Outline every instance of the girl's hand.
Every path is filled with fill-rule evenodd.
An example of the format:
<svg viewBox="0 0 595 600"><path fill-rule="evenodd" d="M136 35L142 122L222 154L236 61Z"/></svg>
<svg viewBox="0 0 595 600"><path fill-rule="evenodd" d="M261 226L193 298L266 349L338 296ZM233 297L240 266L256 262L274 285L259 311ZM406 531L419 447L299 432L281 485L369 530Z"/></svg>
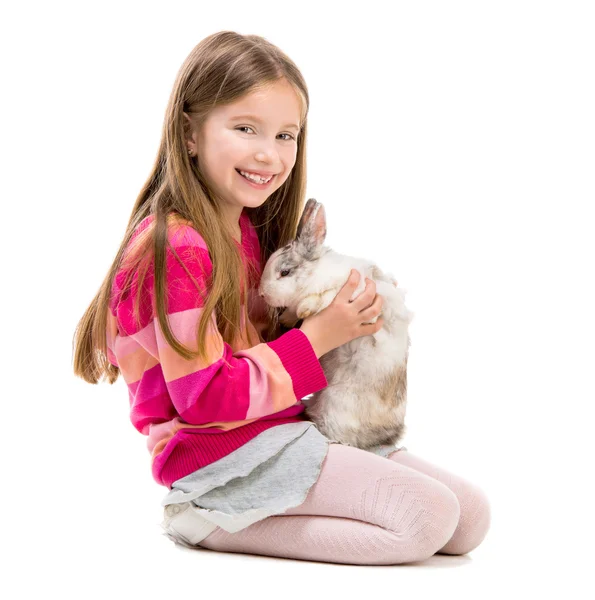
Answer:
<svg viewBox="0 0 595 600"><path fill-rule="evenodd" d="M318 358L331 350L359 337L376 333L383 327L383 318L379 317L383 301L382 296L377 295L375 282L366 278L366 288L352 302L350 299L360 280L360 273L356 270L352 270L348 280L331 303L320 312L305 318L300 328L309 339ZM380 318L374 323L368 323L376 317Z"/></svg>

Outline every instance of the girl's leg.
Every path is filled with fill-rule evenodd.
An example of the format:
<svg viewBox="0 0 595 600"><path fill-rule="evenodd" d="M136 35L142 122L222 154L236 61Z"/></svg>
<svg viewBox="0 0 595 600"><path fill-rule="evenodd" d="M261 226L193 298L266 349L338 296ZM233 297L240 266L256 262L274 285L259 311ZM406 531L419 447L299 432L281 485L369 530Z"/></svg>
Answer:
<svg viewBox="0 0 595 600"><path fill-rule="evenodd" d="M437 552L447 554L465 554L477 547L484 539L490 526L491 516L490 504L486 495L478 486L431 463L426 461L404 449L399 449L386 457L392 461L416 470L429 476L445 485L456 494L460 507L460 520L450 540Z"/></svg>
<svg viewBox="0 0 595 600"><path fill-rule="evenodd" d="M460 512L457 498L449 488L435 479L408 467L356 448L339 444L330 444L318 479L310 489L303 504L288 510L282 515L268 517L240 531L233 533L217 528L199 543L200 547L218 551L244 553L349 564L382 565L404 563L423 560L431 556L450 539L458 524Z"/></svg>

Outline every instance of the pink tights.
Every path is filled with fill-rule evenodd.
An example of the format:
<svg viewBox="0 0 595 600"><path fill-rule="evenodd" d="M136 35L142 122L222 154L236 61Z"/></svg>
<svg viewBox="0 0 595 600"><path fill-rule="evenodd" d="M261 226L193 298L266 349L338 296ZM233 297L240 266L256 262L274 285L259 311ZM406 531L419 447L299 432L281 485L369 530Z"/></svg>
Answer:
<svg viewBox="0 0 595 600"><path fill-rule="evenodd" d="M310 489L304 502L280 515L271 516L232 534L218 527L199 543L200 547L217 551L254 554L297 559L363 565L386 565L421 561L436 553L464 554L476 548L484 538L490 526L490 507L486 494L477 486L430 463L403 449L393 452L387 458L352 447L339 444L330 444L319 478Z"/></svg>

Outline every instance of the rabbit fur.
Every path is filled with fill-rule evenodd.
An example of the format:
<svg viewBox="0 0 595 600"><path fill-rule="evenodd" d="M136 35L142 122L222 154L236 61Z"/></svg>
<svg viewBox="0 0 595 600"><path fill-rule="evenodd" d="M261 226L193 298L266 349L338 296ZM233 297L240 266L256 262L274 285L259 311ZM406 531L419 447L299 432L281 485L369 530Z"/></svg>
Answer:
<svg viewBox="0 0 595 600"><path fill-rule="evenodd" d="M372 262L338 253L323 244L326 234L326 219L323 205L312 198L307 201L298 227L296 239L270 256L262 272L258 291L269 306L286 308L278 320L291 329L299 320L321 311L329 305L346 282L352 269L360 271L360 281L350 300L354 299L365 289L365 277L376 281L376 292L383 297L382 314L384 318L383 328L372 335L361 336L321 356L320 363L328 383L327 387L313 394L306 405L306 415L326 437L347 445L368 449L381 445L394 445L404 436L407 389L407 364L410 342L408 327L414 315L404 304L405 291L398 287L395 279Z"/></svg>

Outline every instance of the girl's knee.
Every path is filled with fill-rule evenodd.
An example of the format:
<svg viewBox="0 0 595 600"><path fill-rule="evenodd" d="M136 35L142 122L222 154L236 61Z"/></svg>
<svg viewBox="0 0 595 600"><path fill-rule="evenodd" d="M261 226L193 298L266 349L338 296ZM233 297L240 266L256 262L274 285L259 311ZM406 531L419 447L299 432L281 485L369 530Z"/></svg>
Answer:
<svg viewBox="0 0 595 600"><path fill-rule="evenodd" d="M433 555L449 541L457 528L461 513L461 508L457 496L449 487L432 477L403 465L392 463L391 472L378 479L375 486L366 495L366 511L361 515L370 514L369 510L374 506L374 522L394 534L395 556L402 555L405 546L409 555L409 561L423 560Z"/></svg>
<svg viewBox="0 0 595 600"><path fill-rule="evenodd" d="M459 501L461 508L461 514L457 528L451 538L439 552L447 554L465 554L473 550L484 540L490 527L491 519L491 509L488 497L482 489L475 485L467 485L464 490L459 496Z"/></svg>
<svg viewBox="0 0 595 600"><path fill-rule="evenodd" d="M458 526L461 514L461 509L459 501L456 495L452 490L442 483L432 478L419 474L426 479L427 490L426 494L428 511L427 518L427 528L431 535L435 543L434 553L448 542L451 538Z"/></svg>
<svg viewBox="0 0 595 600"><path fill-rule="evenodd" d="M320 515L353 519L374 525L386 530L384 549L397 562L421 560L434 554L449 541L458 524L460 513L460 506L456 496L446 485L419 471L359 449L333 443L323 464L320 477L310 490L304 503L285 512L286 515Z"/></svg>
<svg viewBox="0 0 595 600"><path fill-rule="evenodd" d="M457 497L448 487L433 479L418 473L419 478L411 489L416 489L416 496L405 509L406 519L402 522L393 522L388 530L393 536L393 546L388 552L388 558L393 557L396 565L399 562L413 562L422 561L432 556L445 546L452 537L458 525L460 514L460 507ZM407 491L403 490L403 497L407 497Z"/></svg>

